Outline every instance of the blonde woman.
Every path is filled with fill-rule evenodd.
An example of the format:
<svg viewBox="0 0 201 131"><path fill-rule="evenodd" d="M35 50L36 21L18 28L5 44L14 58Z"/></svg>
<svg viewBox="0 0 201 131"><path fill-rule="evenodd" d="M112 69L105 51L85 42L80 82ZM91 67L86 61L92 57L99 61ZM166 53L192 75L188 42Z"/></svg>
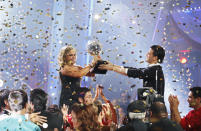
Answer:
<svg viewBox="0 0 201 131"><path fill-rule="evenodd" d="M78 65L76 65L77 54L76 53L76 49L71 46L66 46L61 49L58 60L60 66L60 70L59 71L62 87L62 89L60 99L60 106L62 106L64 104L70 106L72 106L73 103L77 102L77 92L79 91L81 79L84 76L92 76L92 74L90 72L91 69L95 67L96 62L98 59L99 58L95 57L94 58L91 64L90 64L85 67L84 68Z"/></svg>

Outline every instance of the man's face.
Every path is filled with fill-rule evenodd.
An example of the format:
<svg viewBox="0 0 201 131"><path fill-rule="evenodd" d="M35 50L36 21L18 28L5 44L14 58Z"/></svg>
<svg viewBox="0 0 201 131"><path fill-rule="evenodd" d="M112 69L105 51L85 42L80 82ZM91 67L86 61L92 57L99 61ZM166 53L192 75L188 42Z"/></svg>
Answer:
<svg viewBox="0 0 201 131"><path fill-rule="evenodd" d="M149 62L147 63L152 64L156 61L157 63L157 57L153 55L153 53L154 51L150 48L149 52L146 54L146 62Z"/></svg>
<svg viewBox="0 0 201 131"><path fill-rule="evenodd" d="M194 97L191 91L190 91L188 95L188 100L187 100L189 104L189 108L190 107L194 108L198 103L199 105L198 101L199 103L198 98L194 98Z"/></svg>
<svg viewBox="0 0 201 131"><path fill-rule="evenodd" d="M91 105L93 101L92 94L89 90L85 95L84 98L84 104L89 105L90 103Z"/></svg>

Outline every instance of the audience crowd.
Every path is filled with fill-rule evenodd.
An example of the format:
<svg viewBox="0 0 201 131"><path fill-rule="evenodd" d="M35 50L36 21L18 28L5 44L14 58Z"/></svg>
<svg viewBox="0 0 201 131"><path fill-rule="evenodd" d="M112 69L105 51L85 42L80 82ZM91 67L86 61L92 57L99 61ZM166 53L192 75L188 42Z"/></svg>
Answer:
<svg viewBox="0 0 201 131"><path fill-rule="evenodd" d="M43 90L39 88L34 89L30 92L30 96L28 97L27 93L21 89L12 90L4 89L0 90L0 130L3 131L201 131L201 87L194 87L190 88L187 102L189 103L189 107L194 108L187 114L182 118L180 115L178 107L179 107L179 101L177 97L173 95L169 94L169 100L171 115L169 118L165 103L162 101L154 101L149 107L145 100L137 100L133 101L128 104L127 109L123 109L125 105L122 107L114 105L115 103L110 102L105 96L103 92L104 87L97 85L95 94L94 93L94 98L90 89L85 87L80 88L78 93L77 102L73 104L70 108L66 104L61 107L57 105L48 105L48 94ZM122 113L125 114L122 122L119 121L121 113L118 109L122 108ZM124 101L125 104L129 101Z"/></svg>

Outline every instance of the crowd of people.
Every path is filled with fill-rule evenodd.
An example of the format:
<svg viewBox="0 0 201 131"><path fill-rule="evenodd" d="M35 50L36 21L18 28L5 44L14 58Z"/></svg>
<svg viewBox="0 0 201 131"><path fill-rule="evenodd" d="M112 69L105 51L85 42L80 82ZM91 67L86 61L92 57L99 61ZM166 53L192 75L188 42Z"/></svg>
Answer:
<svg viewBox="0 0 201 131"><path fill-rule="evenodd" d="M108 99L104 96L102 87L98 85L96 89L96 93L93 99L91 91L89 88L84 87L80 89L78 97L77 102L72 105L70 109L65 103L60 109L58 105L51 105L47 108L48 94L40 88L32 89L29 100L26 92L20 89L14 90L2 89L0 92L0 105L1 109L0 122L0 131L14 131L18 130L29 131L75 131L122 131L171 131L169 130L178 131L201 131L201 87L195 87L191 88L189 92L188 99L189 107L194 108L185 117L181 118L180 114L178 109L179 101L177 97L172 95L169 96L169 100L171 113L171 117L169 119L167 110L164 102L158 101L153 102L149 108L144 100L136 100L128 104L127 110L123 124L118 123L117 109L113 105ZM101 97L104 103L97 99Z"/></svg>
<svg viewBox="0 0 201 131"><path fill-rule="evenodd" d="M13 90L5 89L0 90L0 131L81 131L171 131L201 131L201 87L192 87L189 92L188 99L189 107L194 108L185 117L181 118L178 108L179 104L178 97L170 94L169 99L171 115L170 119L164 102L165 82L163 71L160 65L163 61L165 54L164 49L158 45L152 45L146 56L146 60L149 65L147 68L142 68L124 67L113 64L109 62L98 66L98 70L110 70L130 77L143 79L143 86L151 90L154 90L161 99L155 99L148 104L146 100L140 99L130 102L124 99L119 106L107 99L103 92L104 88L102 85L97 85L96 88L95 94L93 95L90 88L84 87L80 87L80 82L83 76L93 77L95 74L93 70L97 63L102 60L100 56L94 55L91 63L85 67L83 67L76 65L76 50L71 46L66 46L61 49L59 56L59 63L60 67L59 72L62 87L59 105L48 105L48 95L42 88L36 88L31 90L29 98L26 92L21 89L17 89ZM126 92L122 92L122 98L125 96Z"/></svg>

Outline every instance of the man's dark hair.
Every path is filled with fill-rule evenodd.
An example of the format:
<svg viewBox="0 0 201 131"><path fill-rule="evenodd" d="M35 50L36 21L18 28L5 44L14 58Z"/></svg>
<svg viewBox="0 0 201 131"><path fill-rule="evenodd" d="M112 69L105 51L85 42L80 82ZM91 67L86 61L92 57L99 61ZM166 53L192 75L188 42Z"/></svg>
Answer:
<svg viewBox="0 0 201 131"><path fill-rule="evenodd" d="M1 90L0 91L0 111L1 113L2 109L6 107L6 105L4 101L7 100L8 100L8 98L10 91L7 89L3 89Z"/></svg>
<svg viewBox="0 0 201 131"><path fill-rule="evenodd" d="M21 110L26 107L26 103L28 102L28 97L26 92L20 89L16 90L14 90L10 92L8 99L9 104L12 111L16 111L16 112L20 110Z"/></svg>
<svg viewBox="0 0 201 131"><path fill-rule="evenodd" d="M150 109L152 113L153 116L157 116L160 117L161 115L161 113L167 113L167 110L165 104L161 102L155 102L151 105Z"/></svg>
<svg viewBox="0 0 201 131"><path fill-rule="evenodd" d="M37 112L46 110L46 106L48 98L48 96L46 92L39 88L32 90L30 94L30 100L34 106L34 112Z"/></svg>
<svg viewBox="0 0 201 131"><path fill-rule="evenodd" d="M189 91L191 91L194 98L201 97L201 87L193 87L189 89L191 90Z"/></svg>
<svg viewBox="0 0 201 131"><path fill-rule="evenodd" d="M158 57L158 63L162 63L165 56L165 51L161 46L157 45L152 45L154 46L151 46L152 51L153 49L153 55Z"/></svg>

